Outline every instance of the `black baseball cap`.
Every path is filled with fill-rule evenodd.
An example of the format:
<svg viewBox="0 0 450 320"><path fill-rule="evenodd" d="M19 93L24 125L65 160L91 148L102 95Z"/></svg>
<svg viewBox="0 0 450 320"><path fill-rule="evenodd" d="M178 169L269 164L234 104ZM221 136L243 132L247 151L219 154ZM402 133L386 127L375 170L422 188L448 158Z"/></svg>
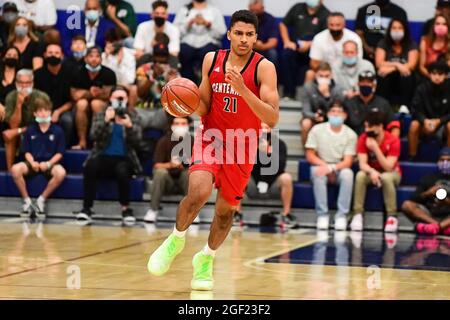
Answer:
<svg viewBox="0 0 450 320"><path fill-rule="evenodd" d="M376 80L376 75L373 71L369 70L365 70L359 73L359 80Z"/></svg>
<svg viewBox="0 0 450 320"><path fill-rule="evenodd" d="M11 2L7 2L2 6L2 10L3 12L10 11L18 12L18 9L15 3Z"/></svg>
<svg viewBox="0 0 450 320"><path fill-rule="evenodd" d="M168 46L164 43L157 43L153 48L153 55L160 56L167 56L169 55L169 51Z"/></svg>
<svg viewBox="0 0 450 320"><path fill-rule="evenodd" d="M450 6L450 0L438 0L437 3L437 7L441 7Z"/></svg>

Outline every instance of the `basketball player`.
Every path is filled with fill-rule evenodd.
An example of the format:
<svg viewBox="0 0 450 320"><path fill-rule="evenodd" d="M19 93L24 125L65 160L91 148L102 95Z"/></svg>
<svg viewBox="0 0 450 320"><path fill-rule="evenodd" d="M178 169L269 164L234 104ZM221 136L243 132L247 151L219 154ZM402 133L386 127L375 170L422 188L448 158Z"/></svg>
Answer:
<svg viewBox="0 0 450 320"><path fill-rule="evenodd" d="M184 248L186 231L210 197L214 182L218 192L214 217L211 227L208 241L204 248L194 256L192 262L194 270L191 284L192 290L213 290L213 262L216 251L226 238L233 223L233 217L242 197L252 171L253 165L249 159L255 158L261 125L261 121L273 128L279 120L279 99L275 66L262 56L252 50L257 38L258 19L255 14L246 10L233 13L227 36L231 43L231 50L221 50L209 53L205 56L202 69L202 81L200 87L201 102L197 112L202 118L203 133L213 129L220 131L223 139L223 158L228 150L225 150L226 129L254 130L257 134L256 143L231 141L239 148L245 148L246 162L242 163L222 164L212 163L199 156L212 141L205 138L206 134L201 135L197 132L189 178L188 194L181 202L178 209L176 223L173 232L151 256L148 262L148 269L151 274L159 276L167 272L173 260ZM236 149L234 156L236 161L236 152L241 151ZM220 157L216 151L214 157Z"/></svg>

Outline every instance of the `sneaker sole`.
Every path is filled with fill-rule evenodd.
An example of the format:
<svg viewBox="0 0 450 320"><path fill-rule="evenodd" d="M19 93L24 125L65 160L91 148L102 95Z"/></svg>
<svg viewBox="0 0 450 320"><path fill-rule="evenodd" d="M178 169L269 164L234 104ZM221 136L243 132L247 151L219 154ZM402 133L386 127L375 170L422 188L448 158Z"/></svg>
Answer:
<svg viewBox="0 0 450 320"><path fill-rule="evenodd" d="M92 221L92 218L88 215L84 213L78 213L76 216L77 220Z"/></svg>

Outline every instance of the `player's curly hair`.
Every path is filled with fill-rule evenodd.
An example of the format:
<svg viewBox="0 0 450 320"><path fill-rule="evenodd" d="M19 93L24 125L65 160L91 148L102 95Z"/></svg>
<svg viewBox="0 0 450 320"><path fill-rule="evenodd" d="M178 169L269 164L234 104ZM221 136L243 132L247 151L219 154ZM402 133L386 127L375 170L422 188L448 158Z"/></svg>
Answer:
<svg viewBox="0 0 450 320"><path fill-rule="evenodd" d="M258 30L258 19L255 13L252 12L248 10L239 10L234 13L231 18L230 27L230 31L234 24L238 22L242 22L254 25L254 26L257 32Z"/></svg>

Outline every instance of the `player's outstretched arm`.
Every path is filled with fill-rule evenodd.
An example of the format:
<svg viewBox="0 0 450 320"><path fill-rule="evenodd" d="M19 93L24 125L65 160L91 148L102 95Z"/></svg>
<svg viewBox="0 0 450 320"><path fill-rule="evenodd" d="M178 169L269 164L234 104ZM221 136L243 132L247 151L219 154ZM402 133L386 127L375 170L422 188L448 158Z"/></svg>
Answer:
<svg viewBox="0 0 450 320"><path fill-rule="evenodd" d="M275 66L271 62L265 59L258 65L257 78L260 85L260 99L245 85L243 77L236 67L232 68L226 72L226 81L232 85L235 90L241 95L255 114L259 117L261 121L273 128L277 123L279 119L279 98L277 86L277 76Z"/></svg>
<svg viewBox="0 0 450 320"><path fill-rule="evenodd" d="M214 57L215 52L208 52L205 56L203 63L202 70L202 80L199 88L200 90L200 103L198 108L196 112L199 116L203 116L209 113L210 108L211 98L212 91L209 79L209 73Z"/></svg>

